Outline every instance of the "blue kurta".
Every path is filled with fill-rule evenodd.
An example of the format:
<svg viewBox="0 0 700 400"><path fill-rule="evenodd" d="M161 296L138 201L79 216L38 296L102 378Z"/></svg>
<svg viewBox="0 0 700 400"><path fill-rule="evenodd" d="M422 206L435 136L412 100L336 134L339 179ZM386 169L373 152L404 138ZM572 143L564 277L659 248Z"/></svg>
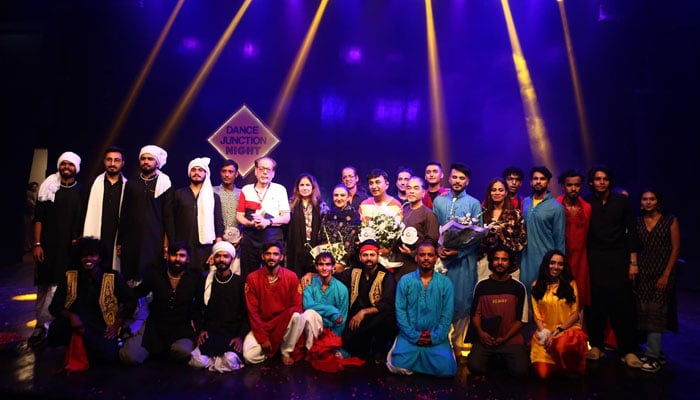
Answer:
<svg viewBox="0 0 700 400"><path fill-rule="evenodd" d="M473 291L477 281L477 255L478 243L460 251L458 255L448 260L443 260L443 263L448 270L447 275L450 279L454 288L454 320L466 318L470 313L473 297ZM482 225L480 214L482 208L478 200L462 191L455 200L451 191L448 195L436 197L433 203L433 210L441 227L455 217L463 217L470 212L473 219L479 215L478 225Z"/></svg>
<svg viewBox="0 0 700 400"><path fill-rule="evenodd" d="M519 280L525 285L529 297L532 283L537 279L540 265L544 256L547 251L555 249L565 253L566 249L565 236L565 227L566 217L564 208L550 193L546 193L543 200L533 208L533 196L528 197L524 200L523 213L527 234L527 245L522 253L521 268Z"/></svg>
<svg viewBox="0 0 700 400"><path fill-rule="evenodd" d="M391 355L391 363L395 366L426 374L441 376L452 376L456 374L457 367L454 355L448 339L453 312L454 292L452 284L446 276L439 273L435 273L427 288L424 287L420 277L420 271L416 270L404 276L399 282L396 295L396 314L399 331L395 346ZM420 337L422 331L430 331L432 346L420 346L416 344Z"/></svg>
<svg viewBox="0 0 700 400"><path fill-rule="evenodd" d="M322 284L319 276L314 276L310 285L305 288L303 292L303 309L312 309L318 313L322 318L323 326L331 329L337 336L341 336L346 324L348 312L349 298L347 287L338 280L332 277L329 286L325 292L322 291ZM342 316L342 322L338 323L335 322L339 316Z"/></svg>

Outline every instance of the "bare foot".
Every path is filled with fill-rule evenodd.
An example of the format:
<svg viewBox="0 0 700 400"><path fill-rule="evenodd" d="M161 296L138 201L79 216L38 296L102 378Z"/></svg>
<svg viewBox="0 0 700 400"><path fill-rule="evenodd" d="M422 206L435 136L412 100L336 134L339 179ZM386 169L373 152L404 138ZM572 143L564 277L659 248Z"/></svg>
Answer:
<svg viewBox="0 0 700 400"><path fill-rule="evenodd" d="M284 365L290 365L294 364L294 362L293 358L286 356L282 355L281 357Z"/></svg>

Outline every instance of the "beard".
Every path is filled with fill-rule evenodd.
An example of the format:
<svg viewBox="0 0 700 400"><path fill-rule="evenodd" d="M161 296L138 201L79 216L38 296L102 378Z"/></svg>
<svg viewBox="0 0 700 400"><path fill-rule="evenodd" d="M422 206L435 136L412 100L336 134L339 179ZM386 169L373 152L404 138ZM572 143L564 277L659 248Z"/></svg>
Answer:
<svg viewBox="0 0 700 400"><path fill-rule="evenodd" d="M218 262L220 263L215 264L216 269L218 273L225 273L230 268L230 264L227 264L223 262Z"/></svg>
<svg viewBox="0 0 700 400"><path fill-rule="evenodd" d="M145 166L141 166L141 172L145 175L149 175L153 173L154 173L157 168L158 167L149 168Z"/></svg>
<svg viewBox="0 0 700 400"><path fill-rule="evenodd" d="M168 269L171 273L176 275L182 273L187 268L187 264L172 263L168 263Z"/></svg>

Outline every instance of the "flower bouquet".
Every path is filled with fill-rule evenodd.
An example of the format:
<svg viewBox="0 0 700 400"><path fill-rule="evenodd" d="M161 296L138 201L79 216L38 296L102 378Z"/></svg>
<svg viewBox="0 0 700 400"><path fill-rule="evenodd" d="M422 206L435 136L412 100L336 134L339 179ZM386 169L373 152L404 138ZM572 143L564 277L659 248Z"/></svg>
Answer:
<svg viewBox="0 0 700 400"><path fill-rule="evenodd" d="M378 213L367 220L362 222L360 226L360 231L358 237L360 243L370 239L375 240L380 246L391 251L401 237L405 227L400 216ZM393 262L384 256L380 256L380 263L387 268L395 268L401 266L403 262Z"/></svg>
<svg viewBox="0 0 700 400"><path fill-rule="evenodd" d="M346 250L341 236L340 242L330 243L330 238L326 229L324 225L323 227L324 233L326 237L326 243L315 246L310 249L310 254L314 260L320 253L325 252L331 253L337 264L338 263L344 263L343 259L346 254Z"/></svg>
<svg viewBox="0 0 700 400"><path fill-rule="evenodd" d="M477 226L478 218L472 218L470 212L464 217L460 217L452 219L439 228L440 237L438 243L446 248L457 249L464 249L478 243L490 232L488 227Z"/></svg>

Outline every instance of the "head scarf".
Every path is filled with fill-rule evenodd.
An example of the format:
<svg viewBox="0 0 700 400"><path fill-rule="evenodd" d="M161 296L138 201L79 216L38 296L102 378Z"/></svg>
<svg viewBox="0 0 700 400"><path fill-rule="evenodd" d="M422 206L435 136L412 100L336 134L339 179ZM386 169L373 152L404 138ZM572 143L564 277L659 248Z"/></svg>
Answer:
<svg viewBox="0 0 700 400"><path fill-rule="evenodd" d="M372 240L367 240L360 244L360 249L359 253L361 254L366 251L369 250L373 250L377 252L379 251L379 246L376 241Z"/></svg>
<svg viewBox="0 0 700 400"><path fill-rule="evenodd" d="M157 169L161 169L165 166L167 159L167 152L163 149L155 145L147 145L142 147L139 153L139 158L144 154L150 154L156 159L157 163Z"/></svg>
<svg viewBox="0 0 700 400"><path fill-rule="evenodd" d="M223 240L218 242L213 245L212 254L213 255L214 255L219 252L222 251L228 252L232 258L236 258L236 251L234 246L230 242Z"/></svg>

